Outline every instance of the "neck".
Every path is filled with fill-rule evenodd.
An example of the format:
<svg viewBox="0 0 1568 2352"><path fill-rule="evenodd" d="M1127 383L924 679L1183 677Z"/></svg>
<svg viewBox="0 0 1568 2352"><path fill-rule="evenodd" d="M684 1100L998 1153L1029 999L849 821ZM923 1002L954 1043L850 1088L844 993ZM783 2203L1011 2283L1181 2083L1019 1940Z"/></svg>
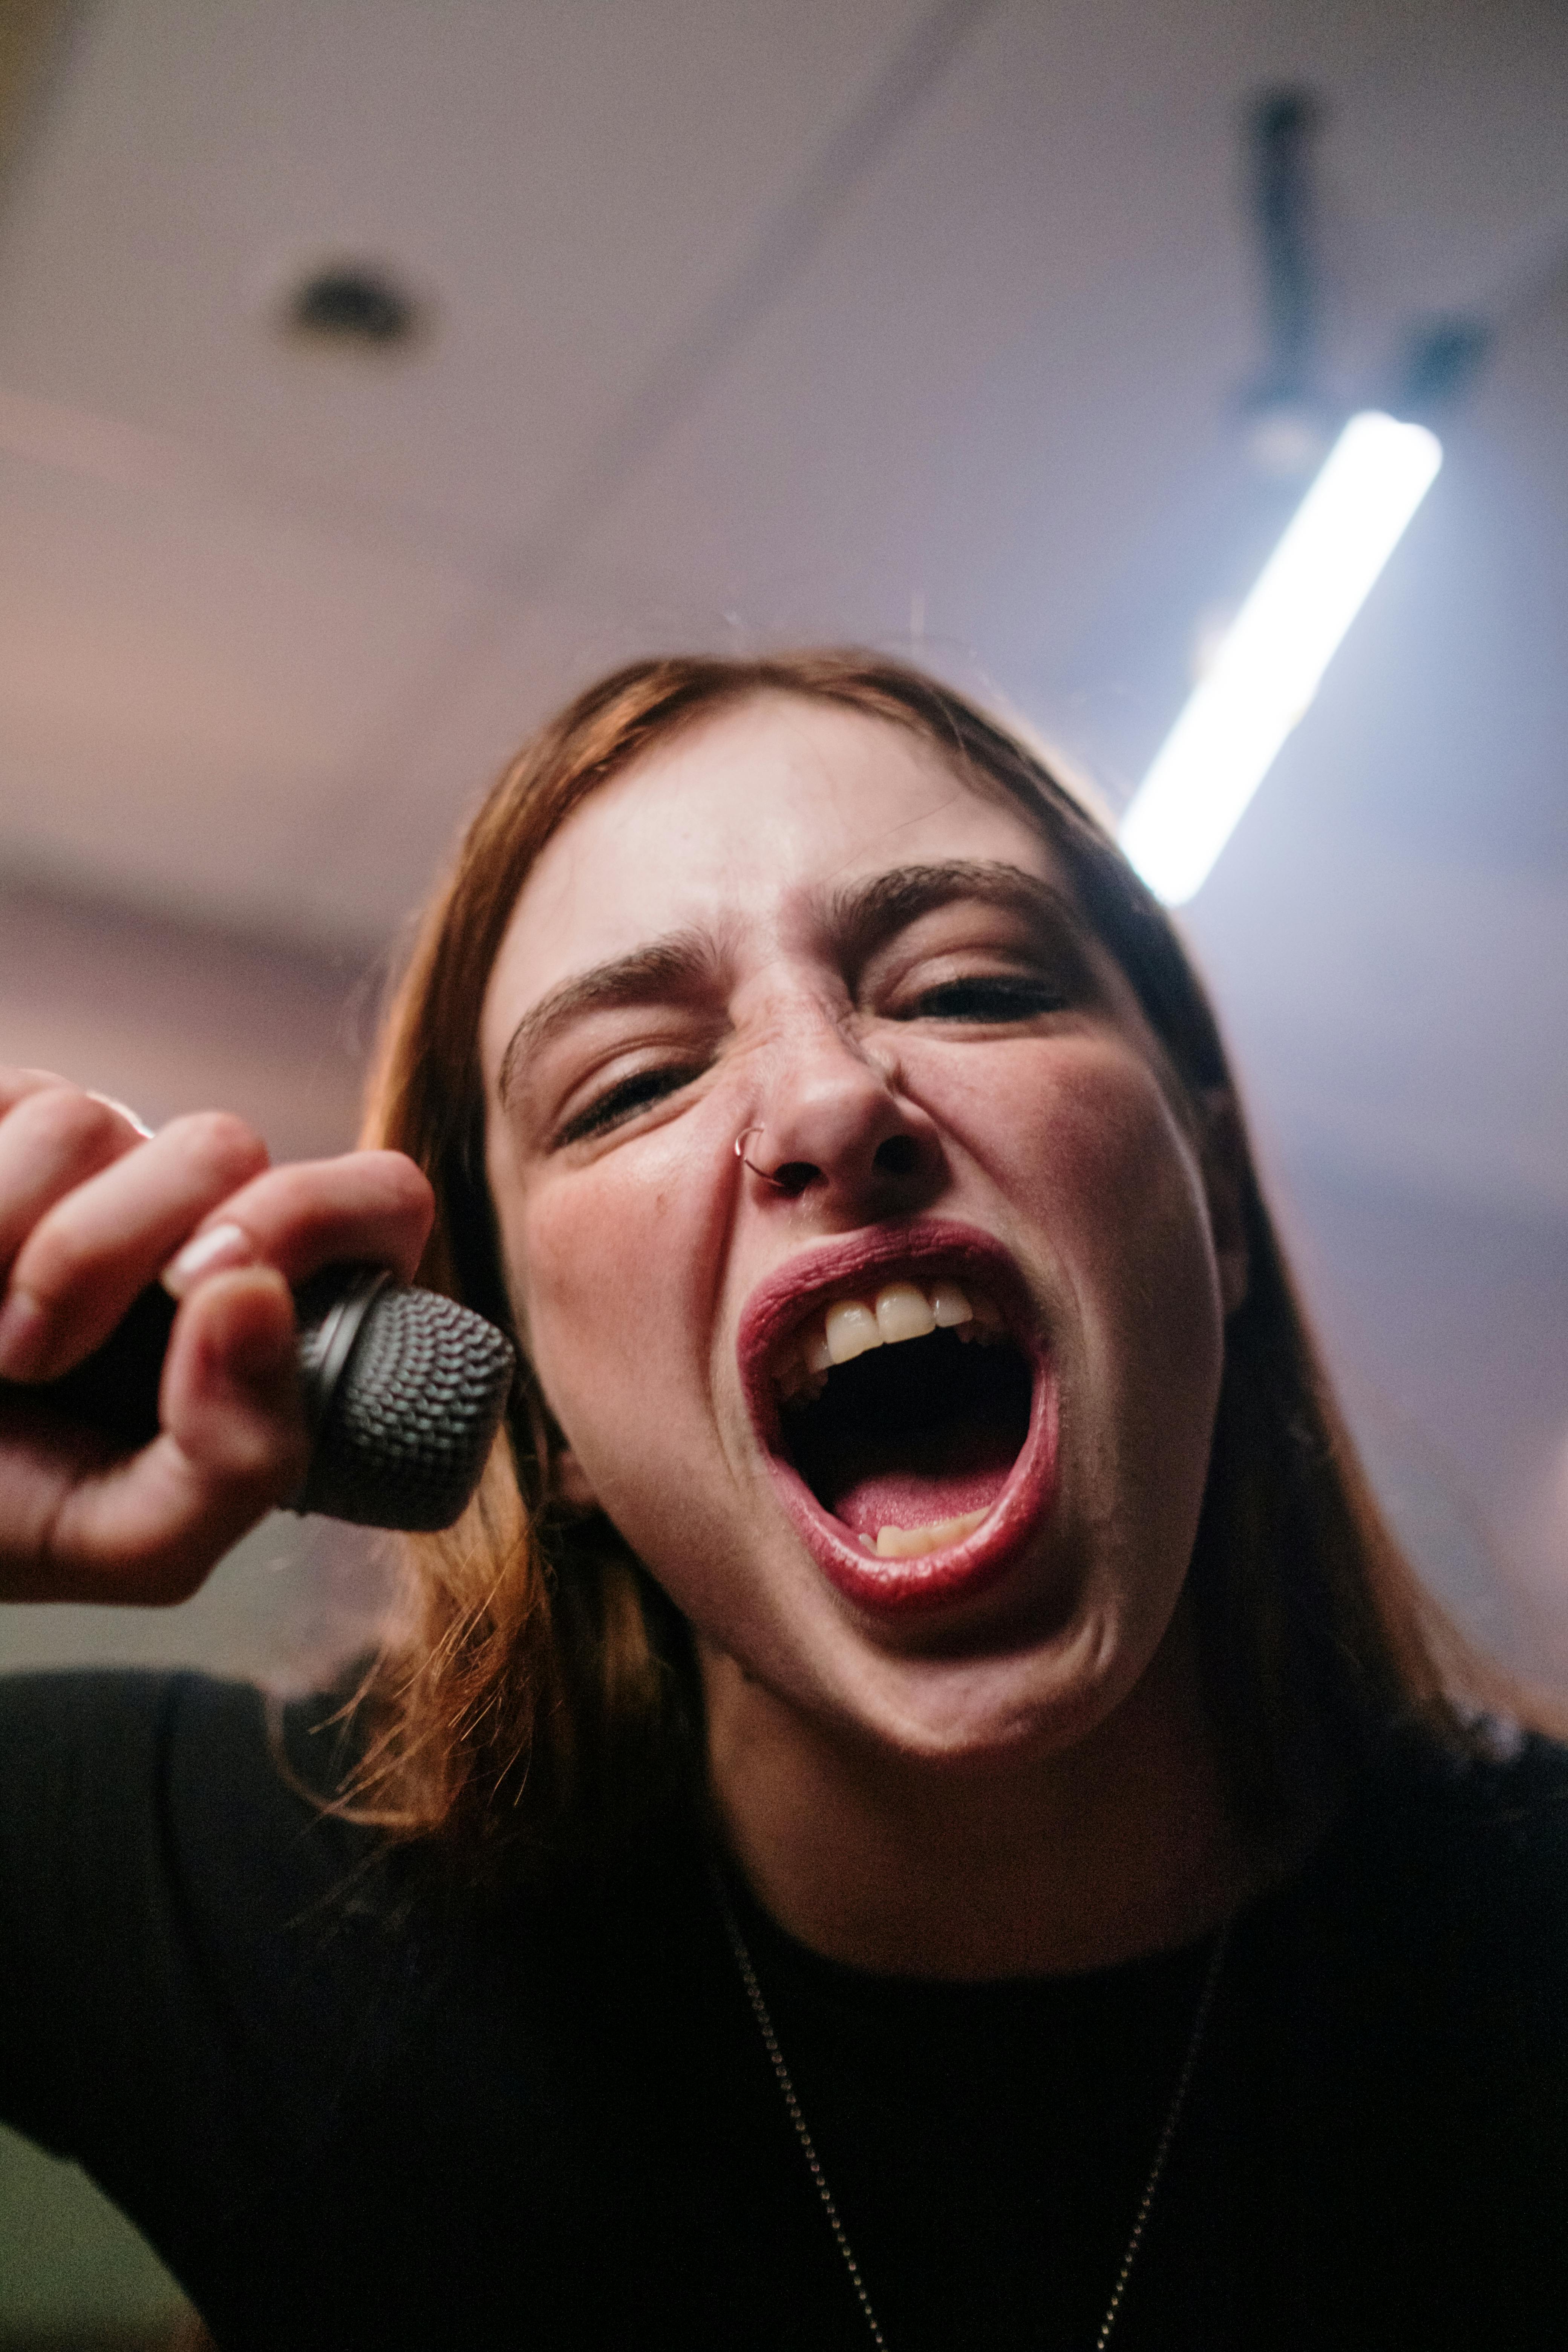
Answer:
<svg viewBox="0 0 1568 2352"><path fill-rule="evenodd" d="M1095 1732L1066 1752L961 1767L871 1750L767 1692L721 1653L703 1656L711 1786L729 1843L763 1905L799 1940L826 1956L879 1972L971 1979L1089 1969L1185 1943L1209 1931L1277 1873L1279 1859L1262 1857L1236 1827L1199 1696L1190 1620L1182 1609L1140 1685Z"/></svg>

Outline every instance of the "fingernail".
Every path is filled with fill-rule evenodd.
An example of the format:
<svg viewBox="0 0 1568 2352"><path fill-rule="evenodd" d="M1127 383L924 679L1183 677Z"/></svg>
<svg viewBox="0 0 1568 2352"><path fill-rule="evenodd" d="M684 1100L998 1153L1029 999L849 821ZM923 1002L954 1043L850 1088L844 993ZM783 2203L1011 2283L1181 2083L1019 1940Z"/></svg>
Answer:
<svg viewBox="0 0 1568 2352"><path fill-rule="evenodd" d="M183 1298L199 1277L216 1272L254 1263L256 1253L248 1235L237 1223L227 1223L214 1226L189 1242L165 1267L160 1278L163 1286L176 1300Z"/></svg>
<svg viewBox="0 0 1568 2352"><path fill-rule="evenodd" d="M132 1108L118 1098L89 1090L89 1098L97 1100L124 1118L142 1139L153 1139L154 1132Z"/></svg>
<svg viewBox="0 0 1568 2352"><path fill-rule="evenodd" d="M47 1320L42 1308L27 1293L13 1288L0 1304L0 1377L25 1378L36 1355L37 1336Z"/></svg>

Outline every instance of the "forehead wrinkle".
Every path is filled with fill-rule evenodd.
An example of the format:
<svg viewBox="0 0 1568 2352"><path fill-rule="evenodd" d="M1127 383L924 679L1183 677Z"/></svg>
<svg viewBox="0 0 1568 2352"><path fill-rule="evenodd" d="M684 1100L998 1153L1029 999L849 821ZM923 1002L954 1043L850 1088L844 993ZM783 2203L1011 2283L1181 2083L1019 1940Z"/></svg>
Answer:
<svg viewBox="0 0 1568 2352"><path fill-rule="evenodd" d="M498 1080L498 1096L504 1108L527 1060L572 1023L596 1012L667 998L689 997L721 982L725 958L723 942L710 932L694 927L670 933L592 968L560 983L523 1014L511 1034L502 1055Z"/></svg>

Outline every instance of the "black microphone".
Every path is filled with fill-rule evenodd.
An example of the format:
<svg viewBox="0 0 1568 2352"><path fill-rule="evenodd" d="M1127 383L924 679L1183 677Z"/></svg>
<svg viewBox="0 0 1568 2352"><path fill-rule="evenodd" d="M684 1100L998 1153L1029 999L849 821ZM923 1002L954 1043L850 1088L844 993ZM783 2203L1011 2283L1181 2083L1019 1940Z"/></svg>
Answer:
<svg viewBox="0 0 1568 2352"><path fill-rule="evenodd" d="M286 1507L368 1526L422 1532L447 1528L458 1517L478 1482L510 1393L516 1360L511 1344L492 1324L446 1296L396 1283L385 1269L363 1265L329 1266L296 1290L300 1370L313 1450L303 1484ZM174 1301L156 1284L141 1293L107 1342L71 1371L46 1384L0 1381L0 1397L40 1401L134 1447L157 1434L159 1380L175 1312Z"/></svg>

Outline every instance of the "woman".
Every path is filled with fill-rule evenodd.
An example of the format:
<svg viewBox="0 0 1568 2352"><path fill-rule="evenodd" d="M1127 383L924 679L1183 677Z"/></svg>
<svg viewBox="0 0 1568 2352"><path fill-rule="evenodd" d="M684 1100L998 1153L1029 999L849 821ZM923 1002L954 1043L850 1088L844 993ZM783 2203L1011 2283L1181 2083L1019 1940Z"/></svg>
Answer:
<svg viewBox="0 0 1568 2352"><path fill-rule="evenodd" d="M1549 2344L1563 2335L1563 1773L1555 1751L1498 1728L1505 1690L1424 1599L1379 1520L1318 1371L1258 1192L1215 1025L1171 929L1095 825L1021 746L931 680L867 656L641 664L586 693L521 755L477 816L393 1009L365 1154L278 1171L232 1121L188 1119L142 1140L113 1108L36 1075L12 1078L0 1127L0 1375L43 1381L89 1352L158 1270L181 1301L154 1444L128 1461L36 1410L5 1427L3 1554L13 1593L174 1600L300 1474L289 1285L331 1260L368 1257L456 1290L514 1328L527 1363L505 1444L459 1528L412 1549L411 1617L346 1713L325 1703L268 1736L251 1696L184 1678L45 1678L7 1691L8 2112L90 2168L166 2252L226 2347L384 2344L936 2346Z"/></svg>

